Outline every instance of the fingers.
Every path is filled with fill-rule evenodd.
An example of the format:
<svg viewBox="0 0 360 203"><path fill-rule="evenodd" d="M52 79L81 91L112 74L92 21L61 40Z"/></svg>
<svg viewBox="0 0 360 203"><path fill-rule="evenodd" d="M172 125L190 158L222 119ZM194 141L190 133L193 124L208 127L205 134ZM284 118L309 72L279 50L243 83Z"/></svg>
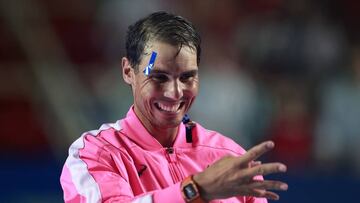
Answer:
<svg viewBox="0 0 360 203"><path fill-rule="evenodd" d="M286 172L287 169L285 165L280 163L265 163L267 164L262 164L249 168L243 170L241 174L239 174L241 178L244 178L248 180L252 180L254 176L264 176L270 174L277 173Z"/></svg>
<svg viewBox="0 0 360 203"><path fill-rule="evenodd" d="M260 161L253 161L251 162L250 162L249 166L250 168L253 167L260 165L261 165L262 162Z"/></svg>
<svg viewBox="0 0 360 203"><path fill-rule="evenodd" d="M253 174L253 176L260 175L266 175L276 173L286 172L287 168L284 164L278 163L267 163L265 164L258 165L254 167L253 167L248 170L250 174Z"/></svg>
<svg viewBox="0 0 360 203"><path fill-rule="evenodd" d="M278 181L271 181L254 180L254 181L248 184L249 194L247 194L248 196L261 197L274 200L279 200L279 195L274 192L268 190L275 190L284 191L288 189L288 185L285 183Z"/></svg>
<svg viewBox="0 0 360 203"><path fill-rule="evenodd" d="M285 183L280 181L266 180L255 180L249 184L249 187L254 189L267 190L271 190L286 191L288 189L288 185Z"/></svg>
<svg viewBox="0 0 360 203"><path fill-rule="evenodd" d="M257 197L261 197L273 200L278 200L280 199L279 195L273 192L259 189L255 189L254 188L253 193L251 196Z"/></svg>
<svg viewBox="0 0 360 203"><path fill-rule="evenodd" d="M242 156L241 155L241 159L239 159L241 165L245 167L248 166L248 163L256 159L262 155L266 152L270 150L274 147L274 143L271 141L267 141L255 146L249 150Z"/></svg>
<svg viewBox="0 0 360 203"><path fill-rule="evenodd" d="M252 192L251 196L259 197L263 197L269 199L275 200L279 200L279 195L273 192L267 190L274 190L285 191L288 189L288 185L285 183L278 181L274 181L268 180L264 181L260 180L254 180L253 182L248 185L251 189L252 187Z"/></svg>

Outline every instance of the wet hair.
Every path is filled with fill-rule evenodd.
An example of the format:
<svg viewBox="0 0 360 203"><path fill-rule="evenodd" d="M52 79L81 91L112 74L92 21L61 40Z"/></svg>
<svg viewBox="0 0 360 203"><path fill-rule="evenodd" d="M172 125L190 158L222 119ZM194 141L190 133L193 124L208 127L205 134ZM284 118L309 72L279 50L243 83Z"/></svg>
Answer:
<svg viewBox="0 0 360 203"><path fill-rule="evenodd" d="M138 66L140 63L146 45L151 41L156 40L171 44L179 47L179 53L183 45L184 46L187 46L195 50L197 54L197 64L199 65L200 61L201 47L200 48L201 40L200 35L196 30L192 23L180 16L161 11L153 13L129 26L126 36L126 56L130 62L131 66L138 71Z"/></svg>

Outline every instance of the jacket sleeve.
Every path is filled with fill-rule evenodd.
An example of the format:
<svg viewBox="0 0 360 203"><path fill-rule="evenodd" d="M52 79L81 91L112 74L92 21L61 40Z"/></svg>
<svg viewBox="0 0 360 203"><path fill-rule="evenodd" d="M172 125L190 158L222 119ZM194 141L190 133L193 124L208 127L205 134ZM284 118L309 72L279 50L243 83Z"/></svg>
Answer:
<svg viewBox="0 0 360 203"><path fill-rule="evenodd" d="M247 201L245 202L250 203L268 203L267 199L266 198L262 198L248 197Z"/></svg>
<svg viewBox="0 0 360 203"><path fill-rule="evenodd" d="M121 166L119 171L119 165L115 166L110 153L109 153L102 149L104 148L103 144L97 143L99 141L93 135L87 135L80 138L72 144L69 150L69 155L66 161L60 178L60 182L64 193L64 201L68 203L90 203L111 202L152 203L175 202L184 203L180 189L180 183L178 183L163 189L153 191L136 196L135 196L131 187L128 181L129 179L126 173L125 166Z"/></svg>

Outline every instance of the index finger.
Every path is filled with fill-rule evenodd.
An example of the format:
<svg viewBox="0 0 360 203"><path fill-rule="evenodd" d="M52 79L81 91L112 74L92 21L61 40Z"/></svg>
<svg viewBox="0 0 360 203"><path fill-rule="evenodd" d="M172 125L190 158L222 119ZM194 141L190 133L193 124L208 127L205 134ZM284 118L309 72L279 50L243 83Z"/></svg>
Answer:
<svg viewBox="0 0 360 203"><path fill-rule="evenodd" d="M248 166L248 163L254 160L255 160L262 155L273 148L274 146L274 142L270 141L267 141L253 147L249 150L243 155L239 158L241 159L239 160L241 165Z"/></svg>

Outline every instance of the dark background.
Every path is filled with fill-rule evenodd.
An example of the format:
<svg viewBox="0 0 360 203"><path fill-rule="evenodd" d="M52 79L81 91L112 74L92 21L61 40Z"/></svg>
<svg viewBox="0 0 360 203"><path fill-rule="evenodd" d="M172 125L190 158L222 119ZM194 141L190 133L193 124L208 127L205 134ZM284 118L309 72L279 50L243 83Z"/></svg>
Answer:
<svg viewBox="0 0 360 203"><path fill-rule="evenodd" d="M268 139L275 140L276 149L264 157L262 161L281 161L288 165L289 173L267 177L288 181L290 190L281 193L280 202L355 202L360 188L360 51L359 42L360 2L353 0L322 0L318 1L302 0L225 0L221 1L211 0L185 1L167 0L100 1L90 0L62 1L58 0L0 0L0 139L0 202L62 202L62 192L59 182L59 178L69 145L85 131L96 129L103 123L112 122L123 117L132 103L132 97L129 87L122 82L120 60L124 53L124 36L128 25L154 11L165 10L184 16L195 24L203 38L203 53L200 66L201 87L199 96L191 112L192 118L208 128L219 131L235 140L247 149L255 144Z"/></svg>

